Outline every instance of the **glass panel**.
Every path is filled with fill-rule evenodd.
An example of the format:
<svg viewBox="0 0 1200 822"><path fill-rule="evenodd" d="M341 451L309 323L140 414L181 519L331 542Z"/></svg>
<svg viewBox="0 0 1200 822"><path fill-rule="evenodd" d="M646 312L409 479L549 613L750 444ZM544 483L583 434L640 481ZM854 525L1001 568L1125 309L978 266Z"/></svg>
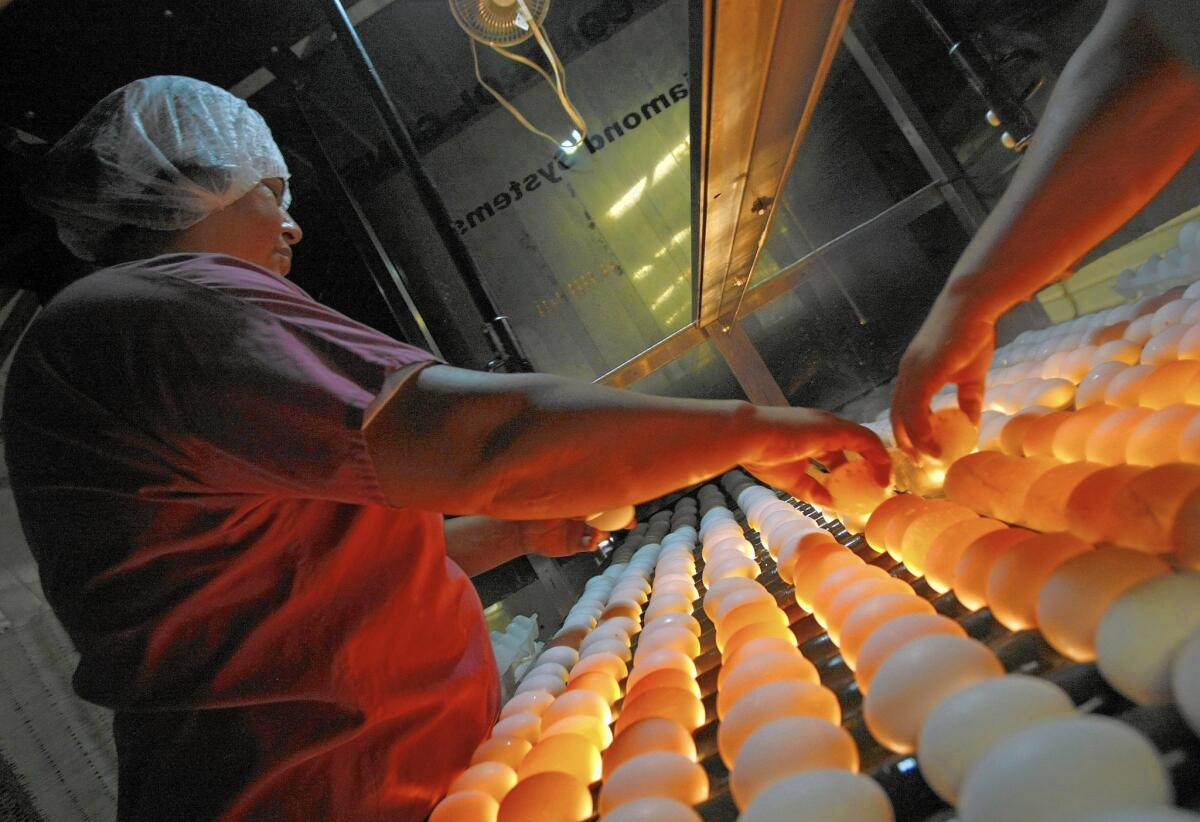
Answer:
<svg viewBox="0 0 1200 822"><path fill-rule="evenodd" d="M684 398L720 399L747 399L736 379L716 347L709 339L691 349L670 363L630 386L631 390L650 395Z"/></svg>
<svg viewBox="0 0 1200 822"><path fill-rule="evenodd" d="M781 197L769 235L752 274L752 284L767 279L816 248L864 222L930 182L928 174L848 51L842 48L836 56Z"/></svg>
<svg viewBox="0 0 1200 822"><path fill-rule="evenodd" d="M577 148L556 147L525 130L476 83L467 35L455 23L444 3L392 3L358 28L423 154L425 163L501 311L508 315L537 370L593 380L691 321L689 124L687 95L688 33L686 0L575 0L552 4L544 28L566 66L566 86L571 99L589 125L591 136ZM565 141L572 127L551 89L528 68L506 61L480 44L479 59L483 76L533 123ZM391 173L358 181L373 220L423 246L433 246L399 224L420 220L403 176ZM515 51L544 63L532 39ZM447 287L439 286L455 315L464 313ZM435 248L421 248L422 262L441 257ZM453 279L452 269L430 272L437 279Z"/></svg>
<svg viewBox="0 0 1200 822"><path fill-rule="evenodd" d="M968 238L949 206L941 205L905 225L864 228L860 237L810 262L808 276L800 285L746 317L742 323L787 397L795 405L836 409L892 378L907 343L916 332Z"/></svg>

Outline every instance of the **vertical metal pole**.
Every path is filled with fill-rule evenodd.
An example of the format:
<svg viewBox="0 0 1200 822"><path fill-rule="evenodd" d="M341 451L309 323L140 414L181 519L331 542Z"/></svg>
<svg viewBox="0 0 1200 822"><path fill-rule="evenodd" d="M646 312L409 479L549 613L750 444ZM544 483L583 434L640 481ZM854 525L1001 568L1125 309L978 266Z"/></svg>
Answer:
<svg viewBox="0 0 1200 822"><path fill-rule="evenodd" d="M755 404L785 407L790 406L789 402L739 321L735 322L726 330L718 323L711 324L703 329L707 336L712 340L750 401Z"/></svg>
<svg viewBox="0 0 1200 822"><path fill-rule="evenodd" d="M411 136L349 17L341 0L321 0L327 17L354 70L365 85L383 125L387 146L411 174L418 196L428 213L448 253L459 272L476 308L485 320L484 332L495 350L496 358L488 367L494 370L532 371L532 366L522 349L507 318L500 313L461 237L454 228L452 220L433 182L423 168Z"/></svg>

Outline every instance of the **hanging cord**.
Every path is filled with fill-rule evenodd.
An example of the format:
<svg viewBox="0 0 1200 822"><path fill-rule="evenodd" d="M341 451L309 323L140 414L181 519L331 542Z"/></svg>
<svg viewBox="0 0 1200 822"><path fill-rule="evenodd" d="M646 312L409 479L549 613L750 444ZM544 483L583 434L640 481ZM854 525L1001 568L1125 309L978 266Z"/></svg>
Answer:
<svg viewBox="0 0 1200 822"><path fill-rule="evenodd" d="M554 74L553 78L540 66L531 60L496 46L490 46L495 52L508 59L533 69L552 87L562 107L576 127L580 136L572 145L579 146L588 135L586 123L567 95L565 84L566 70L540 26L523 0L517 0L521 13L525 16L537 41L548 60ZM562 147L562 142L536 127L511 103L499 92L484 81L481 75L475 38L471 37L472 54L477 81L520 123L528 130L546 139L558 147Z"/></svg>

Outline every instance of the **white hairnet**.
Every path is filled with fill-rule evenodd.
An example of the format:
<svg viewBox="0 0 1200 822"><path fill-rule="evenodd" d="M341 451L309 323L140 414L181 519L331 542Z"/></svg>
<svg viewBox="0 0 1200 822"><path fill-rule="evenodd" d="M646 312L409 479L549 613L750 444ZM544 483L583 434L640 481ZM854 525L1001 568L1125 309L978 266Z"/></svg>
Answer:
<svg viewBox="0 0 1200 822"><path fill-rule="evenodd" d="M99 258L117 230L126 225L167 231L184 229L241 198L263 179L290 177L283 158L263 118L243 100L214 85L182 76L156 76L135 81L107 95L47 153L45 174L26 191L31 204L55 218L60 239L76 255L89 262ZM285 208L291 196L285 193Z"/></svg>

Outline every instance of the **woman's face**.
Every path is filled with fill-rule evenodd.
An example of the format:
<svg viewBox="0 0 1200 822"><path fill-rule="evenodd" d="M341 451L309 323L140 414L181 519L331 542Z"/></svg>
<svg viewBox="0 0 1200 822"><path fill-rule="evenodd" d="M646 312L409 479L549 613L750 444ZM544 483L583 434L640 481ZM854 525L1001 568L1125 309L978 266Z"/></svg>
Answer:
<svg viewBox="0 0 1200 822"><path fill-rule="evenodd" d="M301 240L303 233L296 222L282 205L286 182L278 177L263 180L240 199L225 208L213 213L181 233L174 247L175 251L228 254L258 265L286 278L290 271L293 246Z"/></svg>

